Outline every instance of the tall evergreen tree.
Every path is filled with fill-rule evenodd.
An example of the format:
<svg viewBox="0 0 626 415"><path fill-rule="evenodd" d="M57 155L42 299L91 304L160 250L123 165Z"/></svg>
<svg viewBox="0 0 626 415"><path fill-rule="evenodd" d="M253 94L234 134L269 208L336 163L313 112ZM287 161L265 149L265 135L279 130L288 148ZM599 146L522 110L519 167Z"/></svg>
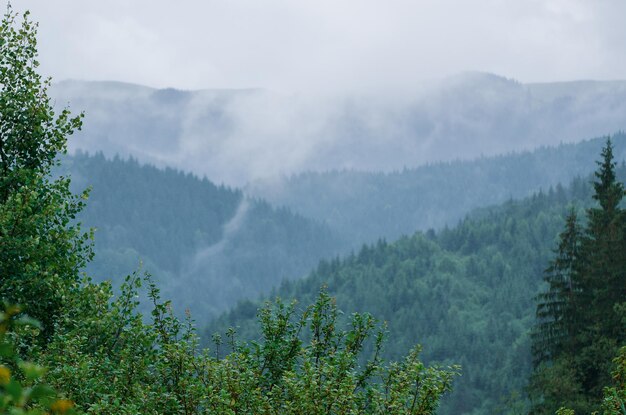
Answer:
<svg viewBox="0 0 626 415"><path fill-rule="evenodd" d="M626 329L613 309L616 304L626 301L626 211L619 206L625 194L623 183L616 180L615 169L616 164L613 160L612 142L608 140L607 145L602 152L603 160L599 162L599 169L595 174L597 179L594 183L595 193L593 197L601 205L587 210L588 223L583 248L587 259L586 286L591 307L588 307L590 323L598 325L597 329L601 332L612 337L622 335Z"/></svg>
<svg viewBox="0 0 626 415"><path fill-rule="evenodd" d="M607 144L602 153L602 160L598 162L599 166L594 184L595 193L593 197L600 205L587 210L588 221L582 247L584 259L581 275L581 302L584 304L581 323L577 334L579 346L577 362L583 388L593 400L601 399L603 387L610 383L611 362L619 347L626 342L626 329L615 307L626 300L626 245L625 241L626 221L625 213L620 204L624 196L624 185L616 180L612 143L607 139Z"/></svg>
<svg viewBox="0 0 626 415"><path fill-rule="evenodd" d="M595 176L593 197L599 204L586 211L587 222L582 233L573 213L569 216L554 259L547 270L545 279L549 285L548 290L539 296L537 311L538 323L533 334L533 350L535 358L535 368L530 385L530 394L533 401L533 412L538 414L551 413L566 404L581 412L588 412L599 407L603 388L610 383L611 363L620 346L626 343L623 311L626 298L626 213L620 205L625 194L623 184L616 179L612 142L608 138Z"/></svg>
<svg viewBox="0 0 626 415"><path fill-rule="evenodd" d="M537 314L538 324L533 335L533 352L536 364L547 361L558 355L569 346L568 341L576 325L576 316L579 305L575 303L580 290L576 274L580 259L581 253L582 230L575 210L572 209L566 219L565 229L560 235L559 245L555 252L555 257L546 270L544 279L548 284L548 290L538 296Z"/></svg>

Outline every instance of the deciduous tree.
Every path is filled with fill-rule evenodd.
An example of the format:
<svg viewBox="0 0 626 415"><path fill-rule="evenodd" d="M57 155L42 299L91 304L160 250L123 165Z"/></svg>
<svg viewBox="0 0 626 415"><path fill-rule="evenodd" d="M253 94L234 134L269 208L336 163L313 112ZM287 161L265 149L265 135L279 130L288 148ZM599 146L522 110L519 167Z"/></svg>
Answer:
<svg viewBox="0 0 626 415"><path fill-rule="evenodd" d="M38 319L43 324L42 337L48 339L53 330L55 320L69 291L76 286L81 268L90 257L89 233L84 233L73 220L82 208L86 194L74 195L69 190L69 179L64 177L53 178L50 171L57 163L57 156L66 151L66 138L81 126L81 115L72 117L67 109L56 114L47 92L50 82L38 73L36 33L37 25L28 19L28 12L20 19L9 7L0 26L0 280L0 298L23 306L28 314Z"/></svg>

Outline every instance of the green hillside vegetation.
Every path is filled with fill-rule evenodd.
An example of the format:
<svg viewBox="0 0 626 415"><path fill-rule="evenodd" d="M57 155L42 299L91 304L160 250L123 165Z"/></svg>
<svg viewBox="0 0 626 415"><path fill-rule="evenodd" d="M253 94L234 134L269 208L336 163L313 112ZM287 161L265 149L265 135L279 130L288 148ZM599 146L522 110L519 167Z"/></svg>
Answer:
<svg viewBox="0 0 626 415"><path fill-rule="evenodd" d="M82 232L75 220L84 205L85 194L73 195L68 177L52 177L52 168L58 166L57 155L67 152L67 137L81 127L81 116L73 117L67 109L56 116L47 93L49 83L37 73L36 26L26 14L20 19L9 6L0 26L0 303L0 413L13 415L78 414L279 414L433 414L442 395L449 390L458 368L426 367L419 359L419 347L399 362L386 365L377 353L364 363L360 360L366 340L373 335L379 348L384 337L369 314L355 314L346 330L341 330L334 301L323 291L305 313L295 313L292 307L277 304L262 311L260 321L264 342L232 345L233 352L226 356L199 349L191 320L181 321L172 314L170 303L161 301L159 290L151 280L135 274L127 277L115 297L110 283L95 284L81 277L81 268L91 259L90 234ZM148 282L147 296L152 302L151 319L137 313L139 289L143 280ZM301 342L298 334L309 331L311 342Z"/></svg>
<svg viewBox="0 0 626 415"><path fill-rule="evenodd" d="M101 154L91 156L81 153L63 159L63 170L70 174L76 189L91 187L89 203L78 217L84 225L95 227L95 257L86 270L98 281L110 279L119 284L120 277L136 269L142 260L144 270L153 274L167 298L171 299L179 313L190 308L195 318L204 321L234 305L240 299L257 297L286 278L295 278L305 275L321 258L335 255L340 250L340 242L326 226L293 214L286 208L275 209L261 200L247 200L241 191L214 184L207 180L172 169L162 169L140 164L132 159L107 159Z"/></svg>
<svg viewBox="0 0 626 415"><path fill-rule="evenodd" d="M579 210L592 205L592 188L588 179L575 179L568 188L560 186L519 201L510 201L500 206L476 210L455 227L401 238L393 243L381 242L364 246L359 252L340 259L324 261L304 280L284 283L271 295L286 299L296 298L303 304L311 302L320 286L327 285L329 293L337 298L338 305L347 312L367 310L388 322L390 331L397 334L395 340L384 349L383 356L392 357L405 353L415 342L427 345L423 358L430 362L459 362L464 370L451 395L444 403L441 413L496 413L508 407L526 406L523 397L531 366L529 331L534 322L535 298L543 286L542 275L550 259L565 218L572 206ZM256 333L252 325L259 303L244 302L211 324L205 333L205 339L213 332L236 326L241 339L255 338ZM622 165L618 171L621 178L626 177L626 168Z"/></svg>
<svg viewBox="0 0 626 415"><path fill-rule="evenodd" d="M593 170L595 157L599 153L605 140L598 138L577 143L541 148L536 150L474 160L438 163L391 173L379 173L352 171L312 172L295 175L277 183L254 183L246 190L276 205L286 206L305 216L326 223L354 247L383 238L391 240L418 230L438 229L455 224L473 209L501 203L513 198L517 199L527 197L540 190L555 186L559 183L568 183L573 177L589 175ZM616 159L626 159L626 134L618 133L613 136Z"/></svg>

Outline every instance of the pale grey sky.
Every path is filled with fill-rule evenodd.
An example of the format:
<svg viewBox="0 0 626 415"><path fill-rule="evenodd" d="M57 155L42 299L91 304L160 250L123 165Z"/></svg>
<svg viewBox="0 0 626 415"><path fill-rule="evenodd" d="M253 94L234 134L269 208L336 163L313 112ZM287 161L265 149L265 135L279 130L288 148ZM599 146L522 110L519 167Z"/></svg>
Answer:
<svg viewBox="0 0 626 415"><path fill-rule="evenodd" d="M440 78L466 70L488 71L527 82L581 79L626 79L626 1L620 0L216 0L180 0L175 2L158 0L12 0L14 10L30 9L34 20L40 21L40 52L42 71L55 79L118 80L159 87L198 88L234 88L261 87L279 91L354 90L409 87L423 80Z"/></svg>

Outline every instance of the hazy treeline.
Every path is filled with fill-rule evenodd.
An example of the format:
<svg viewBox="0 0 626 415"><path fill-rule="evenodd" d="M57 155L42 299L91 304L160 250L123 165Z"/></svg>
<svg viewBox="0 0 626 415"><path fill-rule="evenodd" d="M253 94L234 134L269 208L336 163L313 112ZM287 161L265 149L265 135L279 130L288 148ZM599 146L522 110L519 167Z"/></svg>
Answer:
<svg viewBox="0 0 626 415"><path fill-rule="evenodd" d="M572 144L564 144L554 147L544 147L531 151L465 161L438 163L391 173L347 171L315 172L302 173L279 181L256 182L246 188L247 192L264 198L275 205L284 205L301 214L325 223L355 247L362 243L374 241L378 238L394 239L417 230L437 229L454 225L472 209L528 196L541 189L547 190L560 183L567 183L575 176L584 176L593 171L595 156L600 153L604 140L599 138ZM626 135L620 133L613 136L616 158L622 161L626 156Z"/></svg>

